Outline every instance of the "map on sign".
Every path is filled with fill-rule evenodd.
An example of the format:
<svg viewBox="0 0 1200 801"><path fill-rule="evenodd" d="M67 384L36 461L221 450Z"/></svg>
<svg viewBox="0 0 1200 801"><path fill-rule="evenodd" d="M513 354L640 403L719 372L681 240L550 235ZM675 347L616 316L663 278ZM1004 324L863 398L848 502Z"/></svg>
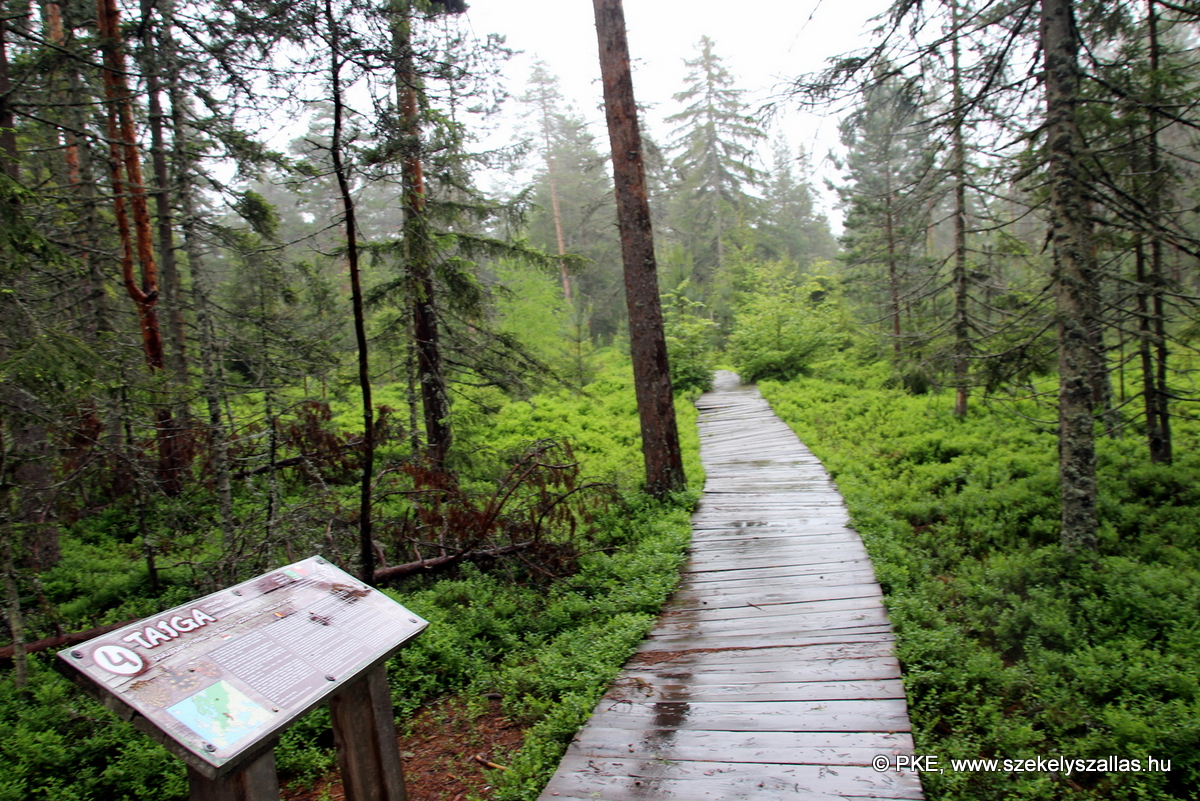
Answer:
<svg viewBox="0 0 1200 801"><path fill-rule="evenodd" d="M96 638L58 655L92 689L103 693L122 712L152 724L147 729L201 772L214 775L234 769L242 758L256 754L256 746L400 648L428 624L406 608L319 557L312 557Z"/></svg>
<svg viewBox="0 0 1200 801"><path fill-rule="evenodd" d="M220 748L232 745L244 737L253 733L271 720L272 713L252 700L227 682L222 680L168 708L169 712L192 730Z"/></svg>

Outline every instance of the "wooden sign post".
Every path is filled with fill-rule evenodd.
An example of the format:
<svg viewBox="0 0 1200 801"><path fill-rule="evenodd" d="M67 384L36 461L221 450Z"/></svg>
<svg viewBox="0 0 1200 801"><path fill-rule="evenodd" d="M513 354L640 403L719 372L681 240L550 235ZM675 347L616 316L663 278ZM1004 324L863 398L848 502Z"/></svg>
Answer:
<svg viewBox="0 0 1200 801"><path fill-rule="evenodd" d="M281 732L310 710L329 698L340 769L348 801L406 801L385 661L429 624L409 610L319 557L312 557L96 638L60 654L59 666L121 717L153 737L187 763L191 801L277 801L279 794L273 749Z"/></svg>

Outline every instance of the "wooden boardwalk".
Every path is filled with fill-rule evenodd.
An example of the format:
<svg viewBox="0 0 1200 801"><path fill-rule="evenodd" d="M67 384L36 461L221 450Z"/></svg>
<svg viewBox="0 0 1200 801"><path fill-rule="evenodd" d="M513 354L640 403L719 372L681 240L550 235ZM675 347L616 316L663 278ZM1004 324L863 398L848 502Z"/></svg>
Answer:
<svg viewBox="0 0 1200 801"><path fill-rule="evenodd" d="M915 773L877 772L870 765L874 755L912 754L913 745L893 639L873 570L858 534L851 529L840 495L820 464L752 387L739 387L736 375L718 372L716 388L699 399L702 461L708 474L704 494L693 519L693 543L683 582L657 625L579 733L539 800L736 799L922 799L921 788Z"/></svg>

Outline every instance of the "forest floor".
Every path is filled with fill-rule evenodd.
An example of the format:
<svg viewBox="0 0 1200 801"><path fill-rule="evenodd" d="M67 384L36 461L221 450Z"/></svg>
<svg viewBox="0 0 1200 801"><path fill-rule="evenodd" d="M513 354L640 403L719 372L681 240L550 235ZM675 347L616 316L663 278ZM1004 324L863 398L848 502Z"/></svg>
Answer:
<svg viewBox="0 0 1200 801"><path fill-rule="evenodd" d="M488 708L481 714L457 698L452 697L428 705L413 716L399 736L399 747L404 756L404 774L409 801L465 801L469 798L488 798L492 781L486 762L502 765L521 747L524 732L522 726L504 715L497 700L488 700ZM345 797L339 775L335 771L310 786L283 789L283 801L344 801Z"/></svg>

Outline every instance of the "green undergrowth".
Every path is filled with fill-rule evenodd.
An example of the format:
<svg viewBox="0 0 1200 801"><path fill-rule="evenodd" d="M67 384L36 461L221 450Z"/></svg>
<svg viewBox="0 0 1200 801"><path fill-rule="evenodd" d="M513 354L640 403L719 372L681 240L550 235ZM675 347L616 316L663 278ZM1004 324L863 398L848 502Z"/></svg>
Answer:
<svg viewBox="0 0 1200 801"><path fill-rule="evenodd" d="M504 773L497 776L496 798L517 801L535 796L554 769L573 733L586 719L608 684L648 631L675 583L690 535L689 514L694 497L689 494L660 503L643 499L615 511L604 527L606 534L600 549L581 557L579 573L548 586L513 586L498 575L466 569L461 576L417 592L395 595L402 603L430 620L430 628L394 662L390 675L396 699L401 710L412 709L426 699L446 692L461 692L469 699L481 699L490 692L500 694L505 712L528 727L523 747Z"/></svg>
<svg viewBox="0 0 1200 801"><path fill-rule="evenodd" d="M495 780L497 799L532 798L554 769L569 740L648 629L676 582L690 534L689 514L697 493L693 490L657 502L639 492L643 467L632 383L626 366L607 370L582 393L558 392L516 401L481 392L475 403L461 402L456 427L461 482L484 488L492 478L493 455L516 451L534 439L566 440L580 467L580 482L605 485L575 548L577 557L552 576L518 563L464 564L444 576L416 579L386 591L431 622L429 628L388 665L401 731L407 716L430 700L454 694L484 712L488 696L500 695L505 714L527 728L524 745ZM32 655L28 694L18 694L9 675L0 685L0 801L125 801L187 798L183 763L80 692L51 668L53 654ZM40 576L40 587L68 630L148 615L198 595L184 571L164 571L165 588L156 594L149 591L132 520L114 511L111 518L91 518L85 527L64 531L62 564ZM312 782L335 766L328 711L321 707L284 734L275 754L281 779L292 784ZM686 397L676 403L689 481L697 490L702 484L694 408Z"/></svg>
<svg viewBox="0 0 1200 801"><path fill-rule="evenodd" d="M1143 440L1135 434L1099 441L1101 542L1097 554L1070 558L1059 546L1056 440L1050 427L1026 420L1047 410L994 408L975 402L966 420L954 419L950 393L915 396L887 387L883 374L839 363L816 377L760 385L774 409L822 460L836 480L871 555L895 626L918 753L938 755L941 771L921 775L928 797L936 801L1006 799L1195 799L1200 785L1200 463L1195 421L1176 421L1175 465L1150 465ZM1141 761L1141 771L954 771L950 759L1040 757L1082 759L1122 758ZM1148 770L1147 757L1170 761L1170 772Z"/></svg>

